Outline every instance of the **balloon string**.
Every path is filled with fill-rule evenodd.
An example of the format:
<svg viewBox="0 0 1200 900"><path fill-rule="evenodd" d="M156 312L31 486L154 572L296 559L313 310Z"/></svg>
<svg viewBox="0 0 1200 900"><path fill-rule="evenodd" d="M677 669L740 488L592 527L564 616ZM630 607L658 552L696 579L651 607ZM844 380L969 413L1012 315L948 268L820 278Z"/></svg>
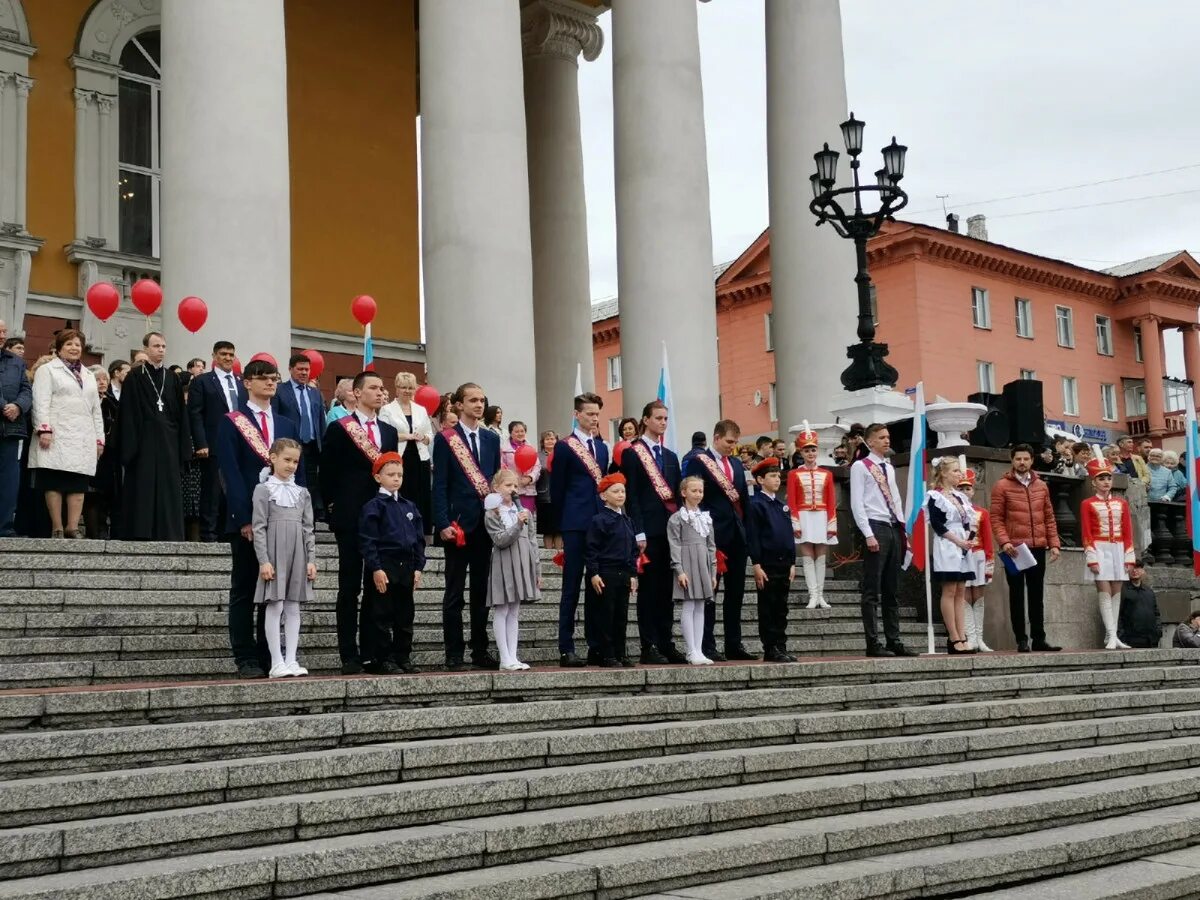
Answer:
<svg viewBox="0 0 1200 900"><path fill-rule="evenodd" d="M852 553L844 556L834 553L834 562L832 568L836 569L855 562L861 561L862 557L859 550L855 549Z"/></svg>

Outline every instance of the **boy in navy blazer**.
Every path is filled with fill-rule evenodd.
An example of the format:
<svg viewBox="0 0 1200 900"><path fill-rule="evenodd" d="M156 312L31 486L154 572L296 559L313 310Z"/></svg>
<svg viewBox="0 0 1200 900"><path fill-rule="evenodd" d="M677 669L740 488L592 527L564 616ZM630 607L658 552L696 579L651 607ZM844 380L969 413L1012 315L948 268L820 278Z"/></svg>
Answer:
<svg viewBox="0 0 1200 900"><path fill-rule="evenodd" d="M595 393L583 393L574 398L576 428L555 447L551 472L551 503L560 514L564 561L559 616L559 636L560 666L573 667L600 663L598 640L585 614L584 632L588 647L587 663L575 654L574 630L580 590L584 573L586 534L593 518L604 507L596 488L609 466L609 450L597 433L603 401Z"/></svg>
<svg viewBox="0 0 1200 900"><path fill-rule="evenodd" d="M782 478L781 461L775 457L767 457L752 469L757 491L750 499L746 517L747 544L757 590L759 628L765 660L771 662L796 662L795 658L786 652L787 602L791 584L795 576L796 545L790 512L783 498L779 496Z"/></svg>
<svg viewBox="0 0 1200 900"><path fill-rule="evenodd" d="M201 472L200 517L200 533L202 542L215 542L223 531L222 525L224 498L219 476L217 456L221 423L227 413L239 409L247 398L247 392L242 380L234 375L232 369L235 356L235 345L228 341L217 341L213 346L212 369L195 377L189 387L187 403L194 453Z"/></svg>
<svg viewBox="0 0 1200 900"><path fill-rule="evenodd" d="M445 588L443 598L443 632L447 668L452 671L465 671L462 614L468 574L470 578L469 599L471 663L475 668L497 670L500 662L488 652L487 617L487 595L492 544L483 521L483 499L490 491L490 481L501 466L499 436L482 425L485 397L483 389L473 382L458 386L451 399L460 420L453 429L435 434L432 453L433 479L431 506L435 532L445 549Z"/></svg>

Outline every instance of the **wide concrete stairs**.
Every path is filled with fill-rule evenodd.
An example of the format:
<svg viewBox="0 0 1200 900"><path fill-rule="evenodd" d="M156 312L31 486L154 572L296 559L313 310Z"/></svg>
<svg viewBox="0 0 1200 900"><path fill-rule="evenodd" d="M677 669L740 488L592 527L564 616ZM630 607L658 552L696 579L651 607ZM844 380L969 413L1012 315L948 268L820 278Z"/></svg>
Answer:
<svg viewBox="0 0 1200 900"><path fill-rule="evenodd" d="M173 679L231 678L227 623L229 557L226 545L0 539L0 688ZM831 610L806 610L802 575L796 578L789 624L790 648L794 654L823 657L863 653L857 584L831 574L826 587ZM301 660L313 675L340 672L335 633L336 547L328 534L319 535L320 572L315 601L304 605ZM557 664L557 603L562 574L544 551L545 599L521 609L521 658L532 664ZM418 595L413 659L424 667L444 664L441 616L444 559L437 548L431 550L426 578ZM755 652L760 650L753 579L748 576L743 622L745 642ZM913 648L926 648L924 609L907 608L903 625L904 638ZM636 656L639 646L632 608L627 649ZM723 624L717 623L717 645L723 645Z"/></svg>

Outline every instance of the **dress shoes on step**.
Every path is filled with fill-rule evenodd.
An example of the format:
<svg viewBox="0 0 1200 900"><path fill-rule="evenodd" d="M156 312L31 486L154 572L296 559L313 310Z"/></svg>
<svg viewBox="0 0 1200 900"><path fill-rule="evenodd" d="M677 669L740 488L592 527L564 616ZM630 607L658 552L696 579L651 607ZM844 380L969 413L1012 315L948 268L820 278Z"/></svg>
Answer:
<svg viewBox="0 0 1200 900"><path fill-rule="evenodd" d="M915 657L920 656L919 651L906 647L903 643L897 642L886 645L888 650L895 656L900 657Z"/></svg>
<svg viewBox="0 0 1200 900"><path fill-rule="evenodd" d="M643 664L667 664L669 659L655 647L644 647L640 656L640 662Z"/></svg>
<svg viewBox="0 0 1200 900"><path fill-rule="evenodd" d="M894 657L895 655L891 650L879 645L875 645L867 647L866 654L869 657L883 658L884 657Z"/></svg>
<svg viewBox="0 0 1200 900"><path fill-rule="evenodd" d="M1062 647L1055 646L1043 641L1044 642L1034 642L1031 649L1035 652L1057 652L1061 651Z"/></svg>
<svg viewBox="0 0 1200 900"><path fill-rule="evenodd" d="M758 655L750 652L742 645L738 645L737 647L727 648L725 655L728 660L745 661L755 661L759 659Z"/></svg>
<svg viewBox="0 0 1200 900"><path fill-rule="evenodd" d="M599 665L603 668L622 668L622 663L617 658L603 658Z"/></svg>
<svg viewBox="0 0 1200 900"><path fill-rule="evenodd" d="M673 646L662 652L662 653L668 664L687 664L689 661L687 657Z"/></svg>
<svg viewBox="0 0 1200 900"><path fill-rule="evenodd" d="M568 652L560 655L559 666L566 668L577 668L584 667L587 663L573 652Z"/></svg>
<svg viewBox="0 0 1200 900"><path fill-rule="evenodd" d="M715 650L703 651L703 653L706 657L715 662L722 662L727 661L727 655Z"/></svg>
<svg viewBox="0 0 1200 900"><path fill-rule="evenodd" d="M414 674L420 672L419 667L409 658L403 658L398 661L399 668L406 674Z"/></svg>
<svg viewBox="0 0 1200 900"><path fill-rule="evenodd" d="M341 674L346 675L354 675L361 674L365 671L362 663L358 660L348 660L341 663Z"/></svg>
<svg viewBox="0 0 1200 900"><path fill-rule="evenodd" d="M390 659L385 659L381 661L373 661L370 665L366 667L369 673L379 675L395 675L400 673L401 669L395 662Z"/></svg>
<svg viewBox="0 0 1200 900"><path fill-rule="evenodd" d="M471 668L461 659L448 659L446 663L446 670L452 672L460 672L467 671Z"/></svg>
<svg viewBox="0 0 1200 900"><path fill-rule="evenodd" d="M472 667L478 670L499 670L500 666L499 660L485 652L481 654L473 654L471 658L471 663Z"/></svg>
<svg viewBox="0 0 1200 900"><path fill-rule="evenodd" d="M267 677L263 669L255 663L246 663L238 666L237 671L239 679L261 679Z"/></svg>
<svg viewBox="0 0 1200 900"><path fill-rule="evenodd" d="M774 663L791 663L796 661L796 658L782 651L774 650L764 655L764 661Z"/></svg>

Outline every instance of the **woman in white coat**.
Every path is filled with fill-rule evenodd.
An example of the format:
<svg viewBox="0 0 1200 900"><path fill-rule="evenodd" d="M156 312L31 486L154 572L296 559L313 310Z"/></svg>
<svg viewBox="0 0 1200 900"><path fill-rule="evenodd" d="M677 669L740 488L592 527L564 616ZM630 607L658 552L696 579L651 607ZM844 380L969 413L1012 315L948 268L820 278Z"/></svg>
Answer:
<svg viewBox="0 0 1200 900"><path fill-rule="evenodd" d="M378 417L397 429L399 439L398 450L403 460L404 477L400 492L402 496L414 503L420 512L426 533L432 534L433 519L431 509L431 447L433 439L433 426L427 410L413 399L418 386L416 377L410 372L399 372L395 378L396 398L384 406Z"/></svg>
<svg viewBox="0 0 1200 900"><path fill-rule="evenodd" d="M52 537L82 538L79 523L85 494L104 448L104 435L100 401L94 376L81 362L85 338L78 330L68 329L58 333L55 340L56 357L38 369L34 379L31 415L37 439L31 446L29 463L33 487L44 492L52 530ZM66 502L65 528L63 512L64 497Z"/></svg>

